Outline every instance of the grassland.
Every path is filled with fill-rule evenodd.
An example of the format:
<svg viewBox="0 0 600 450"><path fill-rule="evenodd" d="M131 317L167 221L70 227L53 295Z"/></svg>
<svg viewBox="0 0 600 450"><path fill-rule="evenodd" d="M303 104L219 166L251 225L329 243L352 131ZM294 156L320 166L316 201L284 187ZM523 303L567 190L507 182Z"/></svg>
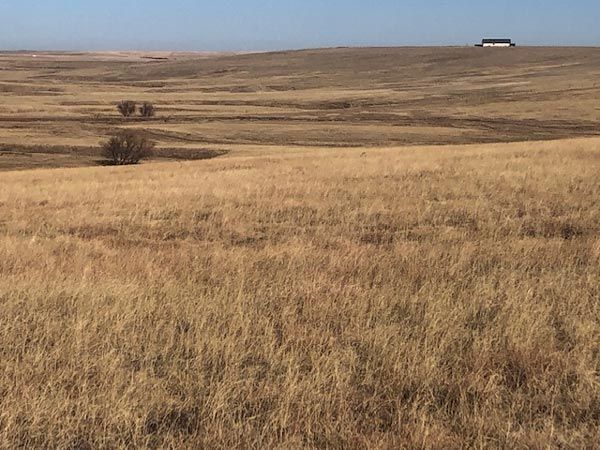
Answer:
<svg viewBox="0 0 600 450"><path fill-rule="evenodd" d="M2 408L0 438L3 447L189 447L336 448L593 447L600 437L599 343L600 333L599 140L576 140L542 143L371 150L367 155L356 149L296 151L284 149L260 156L239 156L201 162L151 164L132 168L95 168L5 172L0 181L0 264Z"/></svg>
<svg viewBox="0 0 600 450"><path fill-rule="evenodd" d="M517 48L501 52L470 48L382 48L378 49L338 49L238 55L111 53L100 54L30 53L0 53L0 142L26 151L28 146L65 147L65 154L95 146L116 128L142 128L158 141L160 147L228 151L244 150L249 146L330 146L355 147L530 141L596 135L600 134L600 48ZM113 105L124 99L154 102L158 109L155 119L122 121ZM40 152L31 154L21 167L42 157ZM54 166L63 165L67 160L59 159ZM0 170L7 159L0 157Z"/></svg>
<svg viewBox="0 0 600 450"><path fill-rule="evenodd" d="M496 53L498 61L477 49L339 50L271 55L160 55L170 60L145 60L139 54L4 56L3 85L21 74L24 81L3 97L0 107L5 164L0 179L0 448L595 448L600 438L600 138L595 137L597 121L596 49L543 49ZM96 137L113 127L139 127L155 134L170 161L123 167L36 168L94 164ZM110 101L132 97L172 106L172 118L125 122L114 115ZM229 151L219 158L186 162L186 152ZM490 93L493 86L510 78L519 83ZM351 99L351 105L335 110L324 105ZM176 108L196 102L197 111L179 112ZM404 88L384 87L394 77ZM283 72L294 74L293 82L279 78ZM393 55L407 59L384 65ZM285 83L297 90L273 89Z"/></svg>

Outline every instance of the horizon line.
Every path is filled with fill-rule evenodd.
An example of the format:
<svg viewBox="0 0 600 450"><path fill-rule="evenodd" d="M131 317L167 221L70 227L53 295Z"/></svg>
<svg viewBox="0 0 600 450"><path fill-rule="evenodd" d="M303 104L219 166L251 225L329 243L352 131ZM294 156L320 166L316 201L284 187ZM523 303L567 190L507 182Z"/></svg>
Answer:
<svg viewBox="0 0 600 450"><path fill-rule="evenodd" d="M36 52L41 54L46 53L131 53L190 53L210 55L229 54L238 54L271 53L301 51L345 49L361 49L410 48L474 48L477 44L421 44L399 45L342 45L315 47L284 47L277 49L235 50L188 50L172 48L153 49L125 48L117 49L113 48L95 49L88 49L84 48L74 49L40 49L32 48L10 49L4 49L0 48L0 53L29 53ZM520 44L516 42L518 48L600 48L600 44Z"/></svg>

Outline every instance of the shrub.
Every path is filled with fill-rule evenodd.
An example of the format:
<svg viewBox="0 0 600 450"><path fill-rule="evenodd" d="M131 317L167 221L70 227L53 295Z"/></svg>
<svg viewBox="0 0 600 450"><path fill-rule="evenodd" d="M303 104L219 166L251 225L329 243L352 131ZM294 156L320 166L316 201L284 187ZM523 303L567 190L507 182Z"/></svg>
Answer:
<svg viewBox="0 0 600 450"><path fill-rule="evenodd" d="M102 153L105 158L109 160L112 165L120 165L137 164L143 159L150 157L153 153L155 143L147 138L142 133L132 130L125 130L118 133L102 145Z"/></svg>
<svg viewBox="0 0 600 450"><path fill-rule="evenodd" d="M155 114L155 109L152 103L145 102L139 109L140 114L144 117L153 117Z"/></svg>
<svg viewBox="0 0 600 450"><path fill-rule="evenodd" d="M129 100L125 100L118 103L117 106L118 111L125 117L128 117L134 114L136 110L136 102Z"/></svg>

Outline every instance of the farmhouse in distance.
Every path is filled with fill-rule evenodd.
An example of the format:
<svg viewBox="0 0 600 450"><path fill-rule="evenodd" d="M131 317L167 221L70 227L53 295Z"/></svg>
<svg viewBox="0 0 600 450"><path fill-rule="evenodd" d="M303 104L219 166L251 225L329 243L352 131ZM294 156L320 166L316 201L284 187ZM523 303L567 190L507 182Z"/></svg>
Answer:
<svg viewBox="0 0 600 450"><path fill-rule="evenodd" d="M477 47L515 47L516 45L517 44L513 43L511 39L489 39L483 38L481 44L476 44Z"/></svg>

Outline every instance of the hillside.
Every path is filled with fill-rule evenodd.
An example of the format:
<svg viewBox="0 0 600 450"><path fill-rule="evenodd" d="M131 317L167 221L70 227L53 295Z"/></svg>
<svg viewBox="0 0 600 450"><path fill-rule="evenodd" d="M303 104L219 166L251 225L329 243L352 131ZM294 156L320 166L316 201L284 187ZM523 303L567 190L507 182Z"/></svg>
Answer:
<svg viewBox="0 0 600 450"><path fill-rule="evenodd" d="M600 140L581 139L541 143L369 149L260 149L208 161L153 164L123 168L89 168L4 172L0 178L0 387L2 405L0 448L593 448L599 440L600 242Z"/></svg>
<svg viewBox="0 0 600 450"><path fill-rule="evenodd" d="M600 48L520 48L504 50L465 48L338 49L255 54L135 53L0 53L0 448L171 448L362 449L435 448L595 448L600 440L600 87ZM98 143L120 128L140 128L159 142L158 156L140 166L100 167ZM119 118L113 104L123 99L155 102L159 114L153 119Z"/></svg>
<svg viewBox="0 0 600 450"><path fill-rule="evenodd" d="M62 153L77 153L97 144L116 128L143 128L164 147L237 151L252 146L375 146L478 143L553 139L597 135L600 129L600 48L518 48L506 50L471 48L385 48L341 49L230 55L160 53L44 54L1 53L0 90L0 143L5 144L3 151L35 152L32 158L39 158L44 146L63 147ZM153 120L122 120L113 105L123 99L154 102L159 112ZM7 158L0 156L0 168Z"/></svg>

